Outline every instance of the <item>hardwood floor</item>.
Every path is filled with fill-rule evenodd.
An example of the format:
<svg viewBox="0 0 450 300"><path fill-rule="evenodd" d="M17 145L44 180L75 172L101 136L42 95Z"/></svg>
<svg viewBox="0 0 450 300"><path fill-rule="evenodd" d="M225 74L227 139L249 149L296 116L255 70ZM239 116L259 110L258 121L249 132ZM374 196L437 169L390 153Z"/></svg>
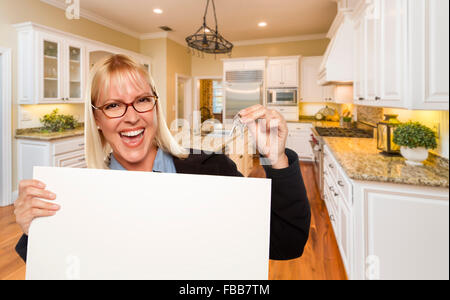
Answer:
<svg viewBox="0 0 450 300"><path fill-rule="evenodd" d="M305 249L303 256L297 259L286 261L269 261L269 280L338 280L347 279L336 241L324 202L320 198L320 194L315 181L314 173L312 164L301 163L301 169L310 202L312 212L310 236ZM19 280L25 278L25 265L15 251L14 248L21 235L20 227L15 223L14 210L13 206L0 208L0 280ZM263 168L259 166L252 171L251 177L259 177L264 176Z"/></svg>

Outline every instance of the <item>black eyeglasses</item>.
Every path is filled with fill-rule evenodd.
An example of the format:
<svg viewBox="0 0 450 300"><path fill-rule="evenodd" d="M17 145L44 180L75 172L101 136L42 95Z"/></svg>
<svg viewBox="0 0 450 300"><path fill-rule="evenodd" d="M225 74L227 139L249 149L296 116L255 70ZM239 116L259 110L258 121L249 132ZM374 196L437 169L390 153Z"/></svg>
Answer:
<svg viewBox="0 0 450 300"><path fill-rule="evenodd" d="M128 107L132 106L136 112L141 113L145 113L151 111L155 106L157 102L158 98L157 96L146 96L140 98L129 104L117 101L115 102L111 102L99 107L97 107L91 104L92 108L97 110L101 110L105 115L107 117L111 119L114 118L121 118L126 114Z"/></svg>

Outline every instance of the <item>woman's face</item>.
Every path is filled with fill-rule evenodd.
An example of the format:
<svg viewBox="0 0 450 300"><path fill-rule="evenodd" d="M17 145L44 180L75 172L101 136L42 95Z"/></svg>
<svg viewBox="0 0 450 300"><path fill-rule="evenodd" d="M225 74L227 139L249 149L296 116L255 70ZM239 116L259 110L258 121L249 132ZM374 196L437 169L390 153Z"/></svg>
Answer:
<svg viewBox="0 0 450 300"><path fill-rule="evenodd" d="M139 113L130 105L123 117L110 119L101 110L95 110L94 113L97 125L103 134L106 140L112 147L115 158L126 168L134 166L138 168L147 164L151 151L155 149L153 142L157 130L156 113L156 105L151 111L143 113ZM132 103L147 96L155 96L148 83L142 77L142 84L134 84L126 80L122 85L112 78L109 90L105 95L101 94L95 106L100 107L115 102L122 102L128 104Z"/></svg>

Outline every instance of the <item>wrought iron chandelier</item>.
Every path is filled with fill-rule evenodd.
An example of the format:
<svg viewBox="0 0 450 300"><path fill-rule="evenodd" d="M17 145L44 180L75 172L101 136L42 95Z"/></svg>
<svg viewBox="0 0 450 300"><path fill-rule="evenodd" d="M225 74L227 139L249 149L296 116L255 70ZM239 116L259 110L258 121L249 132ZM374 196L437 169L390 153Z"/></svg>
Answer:
<svg viewBox="0 0 450 300"><path fill-rule="evenodd" d="M192 50L192 53L195 54L195 50L206 53L211 54L227 54L231 55L231 52L233 48L233 44L221 36L218 31L217 19L216 15L215 6L214 0L208 0L207 1L206 10L203 19L203 24L194 34L187 37L186 41L188 45ZM210 2L211 1L212 3L214 13L215 23L215 30L207 26L206 22L206 18Z"/></svg>

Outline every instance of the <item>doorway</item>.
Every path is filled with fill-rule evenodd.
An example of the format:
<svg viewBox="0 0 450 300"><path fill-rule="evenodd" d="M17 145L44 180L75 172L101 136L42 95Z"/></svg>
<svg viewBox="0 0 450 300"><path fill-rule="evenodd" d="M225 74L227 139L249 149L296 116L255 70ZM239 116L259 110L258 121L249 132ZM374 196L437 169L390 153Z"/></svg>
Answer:
<svg viewBox="0 0 450 300"><path fill-rule="evenodd" d="M4 48L0 47L0 206L7 206L12 204L12 170L11 147L12 143L11 132L11 58L11 49Z"/></svg>
<svg viewBox="0 0 450 300"><path fill-rule="evenodd" d="M223 78L218 76L211 76L209 77L196 77L195 103L195 107L197 111L199 111L202 123L209 119L213 119L218 120L221 124L223 121L223 107L224 103L223 84Z"/></svg>
<svg viewBox="0 0 450 300"><path fill-rule="evenodd" d="M184 75L176 74L175 97L176 101L175 104L175 114L176 124L178 128L185 126L192 126L193 111L192 94L192 78Z"/></svg>

